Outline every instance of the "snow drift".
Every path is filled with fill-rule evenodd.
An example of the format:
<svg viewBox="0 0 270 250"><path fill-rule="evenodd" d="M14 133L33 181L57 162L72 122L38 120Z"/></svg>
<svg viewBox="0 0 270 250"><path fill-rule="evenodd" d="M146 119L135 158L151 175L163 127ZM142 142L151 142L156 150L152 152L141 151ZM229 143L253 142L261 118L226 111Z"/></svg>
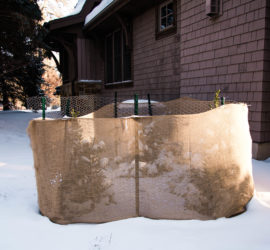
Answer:
<svg viewBox="0 0 270 250"><path fill-rule="evenodd" d="M246 205L253 195L253 184L251 158L251 140L247 116L248 112L247 106L243 104L229 104L200 114L118 118L82 118L63 120L34 120L29 123L28 132L31 139L36 175L40 212L55 222L62 224L81 222L88 222L93 223L110 221L139 216L162 219L213 219L221 217L229 217L244 211Z"/></svg>

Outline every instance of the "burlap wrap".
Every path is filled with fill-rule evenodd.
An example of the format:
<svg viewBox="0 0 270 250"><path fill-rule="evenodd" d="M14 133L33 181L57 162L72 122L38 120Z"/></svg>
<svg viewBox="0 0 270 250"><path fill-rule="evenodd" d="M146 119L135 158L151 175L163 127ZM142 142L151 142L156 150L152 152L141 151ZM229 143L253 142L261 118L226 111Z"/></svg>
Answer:
<svg viewBox="0 0 270 250"><path fill-rule="evenodd" d="M63 120L34 120L30 122L28 129L31 141L34 157L40 211L53 221L62 224L80 222L105 222L132 217L141 216L162 219L213 219L224 216L228 217L242 212L253 194L253 186L251 156L251 139L249 131L247 106L243 104L229 104L200 114L118 118L82 118Z"/></svg>

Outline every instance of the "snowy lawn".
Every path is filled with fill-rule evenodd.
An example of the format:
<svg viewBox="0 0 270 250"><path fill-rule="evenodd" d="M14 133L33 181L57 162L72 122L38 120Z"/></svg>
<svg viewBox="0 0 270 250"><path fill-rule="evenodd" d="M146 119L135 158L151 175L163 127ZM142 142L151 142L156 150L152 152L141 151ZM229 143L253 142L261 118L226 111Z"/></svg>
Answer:
<svg viewBox="0 0 270 250"><path fill-rule="evenodd" d="M154 220L142 218L137 218L102 224L86 224L60 225L55 224L39 214L38 209L32 154L26 130L29 120L40 115L30 112L11 111L7 112L0 111L0 250L104 250L108 249L119 250L159 250L184 249L204 250L216 249L255 250L270 249L270 158L263 162L253 160L253 171L255 182L256 194L249 204L247 213L228 219L222 218L217 220L207 221L192 220L188 221L164 220Z"/></svg>

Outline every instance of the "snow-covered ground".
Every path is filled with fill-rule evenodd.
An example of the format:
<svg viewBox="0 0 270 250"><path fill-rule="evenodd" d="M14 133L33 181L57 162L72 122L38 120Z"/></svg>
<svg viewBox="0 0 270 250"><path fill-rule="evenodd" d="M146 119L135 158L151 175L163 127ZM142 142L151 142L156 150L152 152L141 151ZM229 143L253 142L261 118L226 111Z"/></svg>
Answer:
<svg viewBox="0 0 270 250"><path fill-rule="evenodd" d="M17 111L6 112L0 111L0 250L130 250L187 250L191 249L198 250L224 249L247 250L270 250L270 158L264 162L253 160L253 171L256 189L256 194L249 204L247 213L228 219L223 218L211 221L196 221L154 220L142 218L137 218L102 224L86 224L60 225L55 224L39 214L38 209L32 154L28 137L26 133L26 128L29 120L40 115L36 113Z"/></svg>

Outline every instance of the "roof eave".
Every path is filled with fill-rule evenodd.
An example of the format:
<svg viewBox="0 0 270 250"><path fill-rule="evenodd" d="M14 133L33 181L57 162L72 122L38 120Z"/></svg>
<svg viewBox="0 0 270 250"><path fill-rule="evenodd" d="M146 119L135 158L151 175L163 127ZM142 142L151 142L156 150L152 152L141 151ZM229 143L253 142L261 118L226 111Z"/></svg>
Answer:
<svg viewBox="0 0 270 250"><path fill-rule="evenodd" d="M82 16L81 18L79 14L77 14L73 16L70 16L53 20L49 22L48 21L49 28L52 32L52 30L56 30L61 28L73 25L84 22L84 18Z"/></svg>
<svg viewBox="0 0 270 250"><path fill-rule="evenodd" d="M119 9L128 3L131 0L116 0L114 1L99 13L85 25L83 29L86 31L90 31L107 18L112 15Z"/></svg>
<svg viewBox="0 0 270 250"><path fill-rule="evenodd" d="M101 0L89 0L87 1L86 1L81 10L79 13L73 15L67 16L57 19L55 19L49 22L48 23L50 30L56 30L65 27L78 24L80 23L84 23L85 19L86 16L93 7L95 3L99 2L100 4Z"/></svg>

